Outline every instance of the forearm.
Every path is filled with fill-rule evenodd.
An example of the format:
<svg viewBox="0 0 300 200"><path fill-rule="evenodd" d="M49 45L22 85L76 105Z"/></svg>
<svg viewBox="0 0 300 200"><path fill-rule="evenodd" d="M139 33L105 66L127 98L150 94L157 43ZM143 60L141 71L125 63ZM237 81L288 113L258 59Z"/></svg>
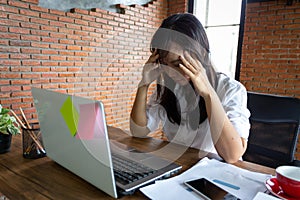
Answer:
<svg viewBox="0 0 300 200"><path fill-rule="evenodd" d="M219 99L216 93L214 91L205 97L206 108L209 120L212 137L216 149L218 153L226 162L231 163L235 162L242 156L246 149L246 140L242 139L232 124L227 116Z"/></svg>
<svg viewBox="0 0 300 200"><path fill-rule="evenodd" d="M130 129L133 136L139 137L143 137L147 135L150 132L148 128L147 127L146 104L147 106L147 96L148 86L144 85L142 86L140 86L137 91L136 96L132 109L130 117L131 117L130 122Z"/></svg>

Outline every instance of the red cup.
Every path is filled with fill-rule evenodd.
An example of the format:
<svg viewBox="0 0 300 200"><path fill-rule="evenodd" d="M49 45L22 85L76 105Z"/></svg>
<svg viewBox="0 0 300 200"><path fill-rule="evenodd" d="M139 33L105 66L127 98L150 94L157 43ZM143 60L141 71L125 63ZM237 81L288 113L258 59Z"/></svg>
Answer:
<svg viewBox="0 0 300 200"><path fill-rule="evenodd" d="M296 197L300 198L300 167L292 166L280 166L276 168L276 177L278 182L284 193L292 197Z"/></svg>

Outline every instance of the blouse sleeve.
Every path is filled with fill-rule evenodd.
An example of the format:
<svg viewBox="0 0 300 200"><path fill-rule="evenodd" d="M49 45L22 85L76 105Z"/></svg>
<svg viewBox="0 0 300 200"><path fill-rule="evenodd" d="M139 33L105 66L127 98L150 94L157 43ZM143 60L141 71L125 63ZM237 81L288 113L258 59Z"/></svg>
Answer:
<svg viewBox="0 0 300 200"><path fill-rule="evenodd" d="M247 107L247 93L246 88L239 82L231 79L230 83L225 85L219 92L219 96L222 103L224 109L229 119L239 134L242 138L248 139L250 127L249 116L250 118L250 113Z"/></svg>

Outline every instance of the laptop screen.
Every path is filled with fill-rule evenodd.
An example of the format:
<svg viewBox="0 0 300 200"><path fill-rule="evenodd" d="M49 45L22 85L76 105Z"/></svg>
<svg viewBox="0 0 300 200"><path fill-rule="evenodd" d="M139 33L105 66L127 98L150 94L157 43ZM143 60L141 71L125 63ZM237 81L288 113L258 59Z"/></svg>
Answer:
<svg viewBox="0 0 300 200"><path fill-rule="evenodd" d="M52 91L38 88L32 88L32 94L34 98L34 103L37 111L44 145L48 156L56 162L112 196L117 197L116 187L113 173L110 149L105 118L104 108L102 102Z"/></svg>

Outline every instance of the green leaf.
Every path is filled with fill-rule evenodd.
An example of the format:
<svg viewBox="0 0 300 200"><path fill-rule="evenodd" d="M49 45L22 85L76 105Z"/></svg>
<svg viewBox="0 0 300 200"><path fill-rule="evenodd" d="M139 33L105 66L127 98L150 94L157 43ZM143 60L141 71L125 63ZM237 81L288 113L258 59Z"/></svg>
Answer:
<svg viewBox="0 0 300 200"><path fill-rule="evenodd" d="M10 116L7 114L3 115L1 115L0 118L0 125L3 124L9 124L10 122Z"/></svg>
<svg viewBox="0 0 300 200"><path fill-rule="evenodd" d="M7 134L9 134L6 127L0 127L0 133Z"/></svg>
<svg viewBox="0 0 300 200"><path fill-rule="evenodd" d="M7 114L9 111L9 109L3 108L2 109L0 113L1 114Z"/></svg>
<svg viewBox="0 0 300 200"><path fill-rule="evenodd" d="M13 135L19 134L20 132L20 130L13 125L10 125L7 127L10 134L11 133Z"/></svg>
<svg viewBox="0 0 300 200"><path fill-rule="evenodd" d="M11 119L12 123L17 123L16 119L14 118L16 117L10 116L10 121Z"/></svg>
<svg viewBox="0 0 300 200"><path fill-rule="evenodd" d="M1 103L0 105L0 133L6 134L10 134L14 135L19 134L21 133L20 129L20 125L17 122L14 116L10 116L9 113L10 110L2 107Z"/></svg>

